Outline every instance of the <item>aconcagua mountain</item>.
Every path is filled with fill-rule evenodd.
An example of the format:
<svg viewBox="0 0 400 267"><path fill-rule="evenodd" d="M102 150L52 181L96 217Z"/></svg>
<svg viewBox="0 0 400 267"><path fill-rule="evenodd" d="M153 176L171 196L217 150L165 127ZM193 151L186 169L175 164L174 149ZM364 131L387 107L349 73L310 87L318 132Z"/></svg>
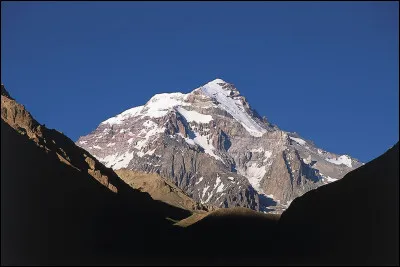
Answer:
<svg viewBox="0 0 400 267"><path fill-rule="evenodd" d="M222 207L232 207L239 206L246 207L259 211L270 211L279 212L287 207L292 200L308 191L341 178L350 171L362 165L359 161L347 155L337 155L316 147L313 142L306 140L295 133L283 131L259 115L233 85L220 79L216 79L186 94L180 93L164 93L153 96L145 105L132 108L104 121L91 134L79 138L76 144L87 150L106 166L115 169L125 168L137 171L157 173L171 181L199 203Z"/></svg>

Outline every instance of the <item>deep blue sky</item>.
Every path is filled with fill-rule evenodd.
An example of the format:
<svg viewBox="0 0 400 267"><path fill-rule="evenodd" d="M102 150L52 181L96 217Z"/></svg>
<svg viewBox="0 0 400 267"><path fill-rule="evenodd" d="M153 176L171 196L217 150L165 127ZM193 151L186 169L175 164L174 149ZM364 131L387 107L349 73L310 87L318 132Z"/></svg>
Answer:
<svg viewBox="0 0 400 267"><path fill-rule="evenodd" d="M399 131L399 6L398 2L168 2L3 2L1 4L1 79L12 96L25 105L38 121L63 132L73 140L94 130L99 123L129 108L145 104L154 94L164 92L187 92L218 77L234 84L256 110L284 130L297 132L305 138L313 140L319 147L335 153L348 154L365 162L377 157L398 141Z"/></svg>

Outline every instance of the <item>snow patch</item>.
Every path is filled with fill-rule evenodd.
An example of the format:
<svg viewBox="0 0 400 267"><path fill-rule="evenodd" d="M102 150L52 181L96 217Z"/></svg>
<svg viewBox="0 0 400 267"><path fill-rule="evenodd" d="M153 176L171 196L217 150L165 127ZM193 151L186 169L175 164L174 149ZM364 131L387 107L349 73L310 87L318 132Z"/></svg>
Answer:
<svg viewBox="0 0 400 267"><path fill-rule="evenodd" d="M114 169L126 168L131 160L132 160L133 156L133 152L129 153L128 151L122 155L118 157L118 162L114 165L111 167Z"/></svg>
<svg viewBox="0 0 400 267"><path fill-rule="evenodd" d="M86 141L81 141L78 143L82 144L86 144L88 142Z"/></svg>
<svg viewBox="0 0 400 267"><path fill-rule="evenodd" d="M145 153L147 155L153 155L156 149L155 147L153 150L150 150Z"/></svg>
<svg viewBox="0 0 400 267"><path fill-rule="evenodd" d="M217 187L217 191L215 192L219 193L223 192L224 186L224 184L222 183Z"/></svg>
<svg viewBox="0 0 400 267"><path fill-rule="evenodd" d="M114 146L116 143L110 143L105 146L109 147Z"/></svg>
<svg viewBox="0 0 400 267"><path fill-rule="evenodd" d="M329 176L324 175L326 174L320 173L321 176L325 179L327 183L330 183L338 180L337 178L333 178Z"/></svg>
<svg viewBox="0 0 400 267"><path fill-rule="evenodd" d="M205 195L206 192L210 186L205 186L203 189L202 195L201 199L203 199Z"/></svg>
<svg viewBox="0 0 400 267"><path fill-rule="evenodd" d="M126 151L126 152L120 155L118 155L118 153L106 156L105 158L98 158L99 161L103 163L106 167L115 169L126 168L133 157L133 152L130 152Z"/></svg>
<svg viewBox="0 0 400 267"><path fill-rule="evenodd" d="M326 179L329 183L332 182L336 181L339 179L329 177L328 175L326 178Z"/></svg>
<svg viewBox="0 0 400 267"><path fill-rule="evenodd" d="M215 184L217 188L217 191L215 192L220 193L223 191L224 185L218 174L217 175L216 184Z"/></svg>
<svg viewBox="0 0 400 267"><path fill-rule="evenodd" d="M161 133L165 131L165 129L164 127L160 128L157 124L151 121L148 121L143 124L145 127L146 125L146 129L142 129L140 133L145 133L145 135L142 140L139 140L135 146L135 148L140 150L141 149L147 144L150 138L151 137L159 133Z"/></svg>
<svg viewBox="0 0 400 267"><path fill-rule="evenodd" d="M351 168L352 166L352 161L350 157L346 155L343 155L338 158L334 158L330 159L331 158L326 158L325 160L334 164L339 165L343 164Z"/></svg>
<svg viewBox="0 0 400 267"><path fill-rule="evenodd" d="M205 153L206 153L212 156L218 160L222 160L221 161L223 160L213 152L214 148L215 147L211 146L213 145L208 143L207 138L210 135L203 136L197 133L195 133L195 136L197 136L193 139L196 144L200 145L204 149Z"/></svg>
<svg viewBox="0 0 400 267"><path fill-rule="evenodd" d="M306 158L304 158L302 159L305 164L310 164L312 160L311 155L310 155Z"/></svg>
<svg viewBox="0 0 400 267"><path fill-rule="evenodd" d="M196 144L200 146L204 149L204 152L214 157L214 158L223 162L223 160L218 156L214 153L215 148L211 145L213 144L206 139L210 136L208 135L203 136L196 132L194 132L195 136L195 138L193 139L183 137L183 135L179 133L177 134L179 135L183 138L184 138L187 143L191 145L195 145Z"/></svg>
<svg viewBox="0 0 400 267"><path fill-rule="evenodd" d="M211 199L213 195L212 193L209 193L208 197L205 201L205 203L208 203Z"/></svg>
<svg viewBox="0 0 400 267"><path fill-rule="evenodd" d="M197 144L194 142L195 141L187 137L184 137L183 134L179 133L176 134L180 136L189 144L194 146Z"/></svg>
<svg viewBox="0 0 400 267"><path fill-rule="evenodd" d="M135 153L140 157L143 157L145 155L153 155L156 149L155 147L153 150L150 150L144 153L145 152L139 151Z"/></svg>
<svg viewBox="0 0 400 267"><path fill-rule="evenodd" d="M109 155L103 158L99 158L97 159L107 167L110 168L111 163L115 161L118 155L118 153L114 153L116 154Z"/></svg>
<svg viewBox="0 0 400 267"><path fill-rule="evenodd" d="M93 147L93 148L100 149L102 149L100 146L96 145L94 146Z"/></svg>
<svg viewBox="0 0 400 267"><path fill-rule="evenodd" d="M178 106L177 111L189 122L208 123L213 119L211 115L205 115L195 111L189 111L181 107L179 107Z"/></svg>
<svg viewBox="0 0 400 267"><path fill-rule="evenodd" d="M169 110L171 110L175 107L179 105L182 106L189 105L188 103L184 103L184 99L185 100L187 96L186 94L178 93L163 93L161 94L157 94L155 95L147 102L143 111L143 115L145 116L149 116L154 118L158 118L163 116L167 114Z"/></svg>
<svg viewBox="0 0 400 267"><path fill-rule="evenodd" d="M289 136L290 139L296 142L301 145L305 145L306 143L303 139L299 138L297 138Z"/></svg>
<svg viewBox="0 0 400 267"><path fill-rule="evenodd" d="M263 166L257 167L257 163L253 162L252 164L246 164L246 168L247 167L245 170L241 169L238 170L239 173L247 178L248 178L249 183L251 184L256 191L260 191L260 184L261 180L264 176L266 172L266 170L265 166Z"/></svg>
<svg viewBox="0 0 400 267"><path fill-rule="evenodd" d="M185 106L190 104L183 102L187 99L187 94L177 93L163 93L154 95L144 106L140 106L129 109L116 116L112 117L101 123L102 124L111 124L109 125L117 124L121 124L125 120L132 117L143 117L150 116L148 117L158 118L167 115L168 111L179 105Z"/></svg>
<svg viewBox="0 0 400 267"><path fill-rule="evenodd" d="M203 177L199 177L201 178L194 184L196 185L200 183L203 179Z"/></svg>
<svg viewBox="0 0 400 267"><path fill-rule="evenodd" d="M125 119L136 116L141 112L144 106L139 106L127 110L118 115L108 119L100 124L111 124L109 125L116 124L121 124Z"/></svg>
<svg viewBox="0 0 400 267"><path fill-rule="evenodd" d="M264 155L265 157L264 161L268 160L272 155L272 152L270 151L265 151Z"/></svg>

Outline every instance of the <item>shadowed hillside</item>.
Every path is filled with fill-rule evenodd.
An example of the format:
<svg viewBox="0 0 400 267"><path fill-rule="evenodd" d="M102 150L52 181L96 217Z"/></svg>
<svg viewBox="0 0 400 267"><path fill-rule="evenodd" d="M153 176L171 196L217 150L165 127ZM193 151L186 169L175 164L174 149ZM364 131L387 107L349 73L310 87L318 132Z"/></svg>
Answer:
<svg viewBox="0 0 400 267"><path fill-rule="evenodd" d="M48 129L34 120L24 107L6 96L2 89L1 154L1 258L2 264L81 264L130 262L135 263L154 261L152 250L159 251L160 255L166 250L163 245L173 227L167 217L177 220L190 216L190 212L151 199L149 195L133 189L122 181L111 169L105 167L87 152L77 146L68 138L57 131Z"/></svg>
<svg viewBox="0 0 400 267"><path fill-rule="evenodd" d="M349 173L341 180L311 191L293 201L287 211L282 214L280 218L258 213L245 209L235 209L219 210L202 216L192 216L181 221L178 225L186 227L188 236L203 248L207 248L208 254L202 259L204 263L239 264L268 264L291 265L318 264L327 265L332 264L371 265L376 264L395 265L399 263L399 144L397 144L381 156L358 169Z"/></svg>
<svg viewBox="0 0 400 267"><path fill-rule="evenodd" d="M271 214L265 214L241 207L221 209L211 212L206 215L194 215L181 221L179 225L185 227L185 237L188 240L195 240L195 246L198 250L203 251L202 256L197 262L204 264L216 264L245 265L260 264L264 265L271 264L278 264L279 260L274 249L276 245L276 233L279 215Z"/></svg>
<svg viewBox="0 0 400 267"><path fill-rule="evenodd" d="M370 264L386 264L395 265L399 263L399 142L383 155L346 175L343 179L309 192L293 201L289 209L282 214L280 222L282 233L282 240L291 239L290 248L287 243L281 246L292 251L297 263L301 262L309 263Z"/></svg>

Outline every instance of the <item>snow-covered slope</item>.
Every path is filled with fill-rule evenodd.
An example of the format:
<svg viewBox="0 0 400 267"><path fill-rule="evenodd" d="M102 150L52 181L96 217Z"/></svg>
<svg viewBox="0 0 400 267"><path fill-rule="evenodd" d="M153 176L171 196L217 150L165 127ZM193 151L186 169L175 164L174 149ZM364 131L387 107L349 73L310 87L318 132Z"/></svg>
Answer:
<svg viewBox="0 0 400 267"><path fill-rule="evenodd" d="M215 100L219 103L218 107L227 111L235 119L252 135L258 137L262 136L266 131L263 127L258 124L245 110L243 97L240 96L238 90L232 90L232 88L228 86L222 86L219 84L226 84L222 79L216 79L212 81L201 87L201 89L206 95Z"/></svg>
<svg viewBox="0 0 400 267"><path fill-rule="evenodd" d="M341 178L348 172L362 164L349 156L330 153L316 147L311 141L307 141L295 133L285 132L267 122L265 118L260 118L233 84L216 79L187 93L164 93L155 95L144 105L130 109L101 123L96 130L78 140L77 144L86 149L107 166L115 169L126 168L134 170L158 173L175 183L196 201L222 207L243 206L257 210L270 211L273 205L284 209L296 197L309 190Z"/></svg>

